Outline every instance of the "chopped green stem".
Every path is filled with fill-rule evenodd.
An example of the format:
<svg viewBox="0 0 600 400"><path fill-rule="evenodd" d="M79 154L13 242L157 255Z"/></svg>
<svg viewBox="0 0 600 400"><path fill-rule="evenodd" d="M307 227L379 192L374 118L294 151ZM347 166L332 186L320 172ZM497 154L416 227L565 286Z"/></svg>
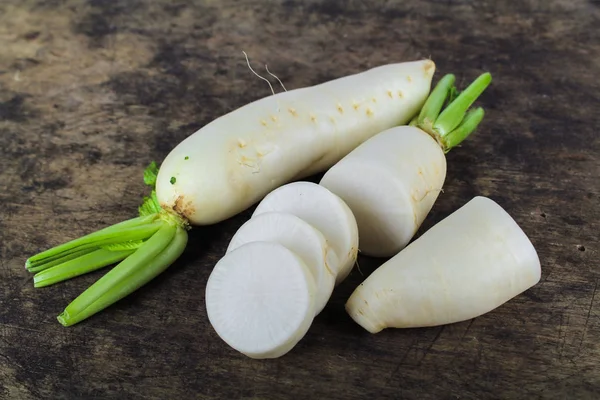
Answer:
<svg viewBox="0 0 600 400"><path fill-rule="evenodd" d="M445 146L448 150L456 146L460 143L473 132L482 120L484 116L484 109L480 107L469 111L465 116L463 120L460 125L444 138L445 140Z"/></svg>
<svg viewBox="0 0 600 400"><path fill-rule="evenodd" d="M188 237L186 230L178 226L172 240L159 254L148 261L148 263L138 263L133 266L129 274L125 275L120 279L104 287L101 294L93 301L87 301L75 307L71 304L57 318L60 323L64 326L71 326L99 312L125 297L141 287L157 276L169 267L183 252L186 246Z"/></svg>
<svg viewBox="0 0 600 400"><path fill-rule="evenodd" d="M447 135L459 125L468 109L473 103L483 92L487 87L491 81L491 76L488 72L481 75L473 82L451 103L445 109L436 120L433 128L443 136Z"/></svg>
<svg viewBox="0 0 600 400"><path fill-rule="evenodd" d="M34 287L44 287L91 272L122 260L134 252L134 250L112 251L104 249L99 249L85 255L41 271L34 276Z"/></svg>
<svg viewBox="0 0 600 400"><path fill-rule="evenodd" d="M425 102L419 114L418 121L418 125L433 126L433 124L436 120L452 88L455 81L455 76L452 74L447 74L440 80Z"/></svg>
<svg viewBox="0 0 600 400"><path fill-rule="evenodd" d="M142 267L146 266L165 249L174 237L177 227L176 225L166 222L162 222L160 229L132 254L121 262L91 286L67 306L62 314L64 318L68 319L76 316L83 311L121 281L129 279L136 280L136 274L134 273Z"/></svg>
<svg viewBox="0 0 600 400"><path fill-rule="evenodd" d="M123 242L139 240L145 239L153 235L165 223L160 220L159 221L137 226L130 227L126 226L121 229L114 229L99 231L64 244L45 251L34 256L28 259L25 266L29 270L38 270L47 268L48 263L56 265L56 260L61 260L61 263L73 258L72 255L85 250L94 250L101 246Z"/></svg>
<svg viewBox="0 0 600 400"><path fill-rule="evenodd" d="M90 248L86 249L83 249L66 254L54 256L46 259L42 262L26 264L26 268L29 272L34 273L44 270L80 257L94 251L94 248Z"/></svg>
<svg viewBox="0 0 600 400"><path fill-rule="evenodd" d="M490 73L486 72L480 76L463 91L459 92L453 85L454 77L451 73L443 77L438 83L426 101L419 115L416 126L434 137L445 153L460 143L474 131L484 117L484 111L481 107L473 111L468 111L469 108L488 86L492 79Z"/></svg>

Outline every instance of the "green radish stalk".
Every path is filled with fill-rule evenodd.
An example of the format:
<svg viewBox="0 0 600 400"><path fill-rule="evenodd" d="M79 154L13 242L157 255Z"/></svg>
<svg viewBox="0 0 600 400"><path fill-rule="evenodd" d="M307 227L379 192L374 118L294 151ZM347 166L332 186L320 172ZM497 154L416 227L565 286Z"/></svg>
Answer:
<svg viewBox="0 0 600 400"><path fill-rule="evenodd" d="M159 171L155 162L144 172L144 181L154 189L140 208L140 216L37 254L26 261L27 270L37 273L54 266L51 276L38 275L40 286L71 278L111 264L121 257L126 257L115 266L110 279L102 279L72 302L59 317L59 323L69 326L86 319L132 292L167 268L183 251L184 236L191 226L214 224L233 216L246 209L278 186L326 170L367 139L384 130L407 123L420 110L428 96L435 67L431 59L382 66L310 87L287 91L263 98L224 115L203 127L176 146L164 160ZM100 249L122 253L109 256L106 252L94 253Z"/></svg>
<svg viewBox="0 0 600 400"><path fill-rule="evenodd" d="M442 189L446 174L446 153L465 139L480 123L484 115L483 108L466 111L491 82L490 73L484 73L457 97L452 99L454 75L446 75L433 90L420 113L409 126L399 126L388 129L370 138L347 155L324 174L320 184L341 198L350 208L355 216L359 231L359 247L361 254L379 257L390 257L397 253L408 244L428 214ZM446 102L446 108L441 110Z"/></svg>
<svg viewBox="0 0 600 400"><path fill-rule="evenodd" d="M401 251L378 268L356 288L346 303L346 310L355 322L371 333L376 333L386 328L403 328L426 327L453 323L475 318L493 310L538 283L541 275L541 265L535 249L526 235L511 216L499 205L491 199L478 196L438 223Z"/></svg>

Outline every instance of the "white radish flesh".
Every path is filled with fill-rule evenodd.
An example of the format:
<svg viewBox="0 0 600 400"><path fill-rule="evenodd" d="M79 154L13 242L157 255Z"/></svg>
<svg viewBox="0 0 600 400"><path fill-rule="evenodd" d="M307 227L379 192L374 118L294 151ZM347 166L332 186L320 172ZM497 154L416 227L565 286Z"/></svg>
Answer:
<svg viewBox="0 0 600 400"><path fill-rule="evenodd" d="M446 174L446 158L440 146L433 137L419 128L408 126L392 128L372 137L345 157L325 173L320 184L341 198L350 208L358 223L361 253L369 256L386 257L394 255L408 244L430 211L442 188Z"/></svg>
<svg viewBox="0 0 600 400"><path fill-rule="evenodd" d="M290 213L304 220L320 231L339 257L339 267L336 273L336 280L338 284L346 278L352 269L356 261L359 241L357 222L348 205L337 196L324 187L312 182L301 181L287 184L280 187L269 193L258 205L253 214L253 218L267 212L285 212Z"/></svg>
<svg viewBox="0 0 600 400"><path fill-rule="evenodd" d="M346 310L356 322L371 333L376 333L386 328L400 328L423 327L447 324L471 319L493 310L539 282L541 274L540 262L535 249L526 235L509 214L493 200L483 197L476 197L433 227L395 256L378 268L353 292L346 305Z"/></svg>
<svg viewBox="0 0 600 400"><path fill-rule="evenodd" d="M252 242L238 248L234 251L228 253L217 263L210 276L206 288L206 307L209 320L216 332L229 346L251 358L274 358L282 356L291 350L307 332L314 318L314 300L316 288L313 278L301 259L290 250L278 243L266 242Z"/></svg>
<svg viewBox="0 0 600 400"><path fill-rule="evenodd" d="M329 247L325 238L321 233L308 223L296 216L288 213L269 212L250 219L241 226L230 241L227 251L228 253L247 243L261 241L276 242L291 250L301 258L310 271L315 280L317 290L316 297L315 314L320 313L327 303L333 291L335 280L335 272L338 267L339 259L333 248Z"/></svg>
<svg viewBox="0 0 600 400"><path fill-rule="evenodd" d="M360 144L377 133L394 126L405 124L422 106L428 96L435 66L432 60L418 61L386 65L310 87L287 91L252 102L213 121L187 138L174 148L162 163L156 182L156 194L161 207L176 213L194 225L205 225L219 222L246 209L280 185L309 176L327 169Z"/></svg>

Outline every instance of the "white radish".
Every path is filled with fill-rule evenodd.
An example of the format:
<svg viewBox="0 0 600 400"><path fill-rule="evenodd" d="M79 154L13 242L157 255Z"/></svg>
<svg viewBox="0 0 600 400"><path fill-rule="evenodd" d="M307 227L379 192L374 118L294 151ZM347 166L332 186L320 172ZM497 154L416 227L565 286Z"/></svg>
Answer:
<svg viewBox="0 0 600 400"><path fill-rule="evenodd" d="M242 225L234 235L226 252L230 252L247 243L259 241L275 242L284 246L298 255L309 269L315 280L317 290L316 295L315 315L321 312L327 303L333 291L335 280L335 272L338 268L339 259L334 250L328 244L323 234L308 223L293 214L277 212L267 212L249 220ZM273 279L272 284L277 285L277 281Z"/></svg>
<svg viewBox="0 0 600 400"><path fill-rule="evenodd" d="M466 114L467 109L491 81L488 73L480 77L458 97L439 115L444 102L451 91L454 78L451 74L441 80L428 99L414 126L403 126L390 128L370 138L347 155L326 172L319 183L339 196L351 209L357 221L360 241L359 248L364 256L389 257L397 253L409 243L430 211L443 187L446 174L446 160L445 153L458 144L475 129L483 117L483 109L479 108Z"/></svg>
<svg viewBox="0 0 600 400"><path fill-rule="evenodd" d="M60 323L67 326L80 322L133 292L161 273L181 255L187 242L187 230L192 226L218 223L248 208L279 186L326 170L368 139L387 129L408 123L421 109L429 93L436 65L430 59L379 66L366 71L309 87L286 91L257 100L214 120L191 135L176 146L164 160L159 171L155 162L144 171L144 181L154 189L139 209L140 217L131 219L37 254L26 260L25 266L28 271L42 274L36 277L36 285L47 285L95 270L119 262L108 274L71 303L59 317Z"/></svg>
<svg viewBox="0 0 600 400"><path fill-rule="evenodd" d="M300 181L290 183L282 186L269 193L257 206L252 216L254 218L267 212L284 212L293 214L307 222L321 232L327 241L335 251L339 258L339 267L336 273L336 285L346 278L352 269L356 261L358 249L358 229L356 219L347 204L326 188L313 182Z"/></svg>
<svg viewBox="0 0 600 400"><path fill-rule="evenodd" d="M536 250L524 232L504 209L491 199L484 197L476 197L435 225L403 250L378 268L353 292L346 304L346 310L355 321L369 332L376 333L386 328L426 327L453 323L475 318L493 310L538 283L541 275L541 266Z"/></svg>
<svg viewBox="0 0 600 400"><path fill-rule="evenodd" d="M219 337L234 349L249 357L259 359L280 357L288 352L304 337L314 318L315 298L316 286L313 278L303 261L293 252L280 244L272 242L250 242L228 253L216 264L207 282L205 295L208 318Z"/></svg>
<svg viewBox="0 0 600 400"><path fill-rule="evenodd" d="M156 194L161 207L177 214L194 225L213 224L235 215L251 206L278 186L325 170L367 139L390 127L407 123L420 109L428 96L435 65L431 60L418 61L386 65L310 87L287 91L255 101L214 120L183 141L171 151L162 163L156 182Z"/></svg>
<svg viewBox="0 0 600 400"><path fill-rule="evenodd" d="M359 226L360 249L363 254L371 256L387 257L397 253L410 241L431 209L443 186L446 170L446 160L443 151L432 137L418 128L409 126L402 126L387 130L371 138L329 170L319 183L346 201L353 213Z"/></svg>

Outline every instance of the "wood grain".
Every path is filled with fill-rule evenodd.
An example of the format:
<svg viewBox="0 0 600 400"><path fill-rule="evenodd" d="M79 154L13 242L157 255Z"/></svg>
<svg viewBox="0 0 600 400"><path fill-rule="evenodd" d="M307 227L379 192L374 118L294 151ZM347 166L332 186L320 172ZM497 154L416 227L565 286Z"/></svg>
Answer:
<svg viewBox="0 0 600 400"><path fill-rule="evenodd" d="M242 398L265 399L501 399L594 399L600 397L600 338L599 247L600 143L599 139L600 3L591 0L461 1L212 1L11 1L0 3L0 398L13 399L133 399ZM389 330L371 336L346 316L343 306L351 291L383 261L361 257L360 265L338 289L305 338L287 356L271 361L250 361L227 347L209 326L204 306L204 286L213 265L221 257L232 234L250 216L250 210L216 226L193 230L184 256L157 280L87 322L65 330L56 322L56 315L85 288L101 276L100 272L42 289L34 289L22 262L34 253L134 215L145 190L141 171L151 160L161 161L175 144L211 120L250 101L270 94L268 86L248 71L242 49L256 66L267 63L289 89L314 84L384 63L431 57L437 64L436 78L453 71L462 87L483 71L490 71L495 79L479 102L488 111L478 133L448 155L448 178L443 192L419 234L478 194L493 197L516 219L534 243L542 260L543 275L540 284L490 313L470 321L431 329Z"/></svg>

